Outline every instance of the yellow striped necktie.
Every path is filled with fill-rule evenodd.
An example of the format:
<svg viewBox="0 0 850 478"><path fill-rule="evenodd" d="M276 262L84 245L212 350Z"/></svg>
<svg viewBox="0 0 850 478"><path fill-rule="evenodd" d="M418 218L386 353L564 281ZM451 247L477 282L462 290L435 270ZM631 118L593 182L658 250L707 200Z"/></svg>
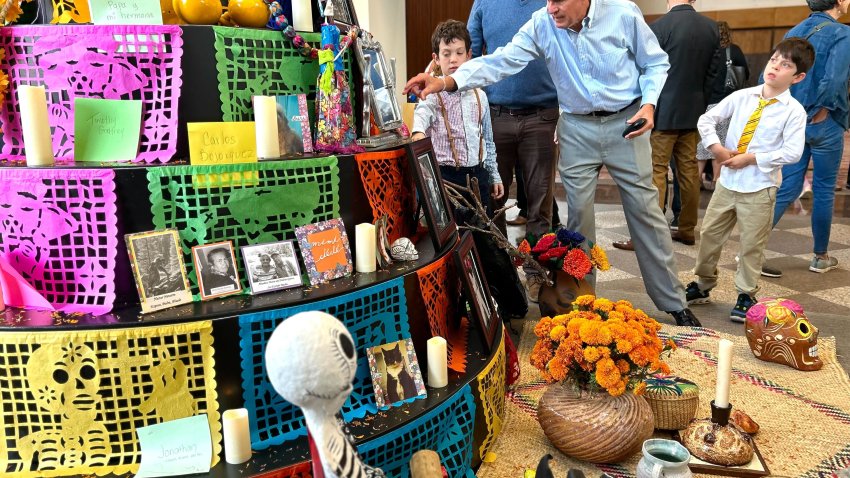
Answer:
<svg viewBox="0 0 850 478"><path fill-rule="evenodd" d="M745 153L761 118L762 113L765 107L778 102L776 98L768 99L770 100L759 98L759 104L750 116L740 137L737 149L739 153Z"/></svg>

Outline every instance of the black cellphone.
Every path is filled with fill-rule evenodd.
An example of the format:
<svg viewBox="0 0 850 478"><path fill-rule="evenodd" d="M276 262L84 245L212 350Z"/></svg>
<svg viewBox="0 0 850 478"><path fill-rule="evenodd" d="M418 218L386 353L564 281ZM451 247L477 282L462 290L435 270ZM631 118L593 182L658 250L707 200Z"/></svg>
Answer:
<svg viewBox="0 0 850 478"><path fill-rule="evenodd" d="M640 118L633 123L628 125L623 132L622 135L624 138L629 134L643 127L646 123L646 118Z"/></svg>

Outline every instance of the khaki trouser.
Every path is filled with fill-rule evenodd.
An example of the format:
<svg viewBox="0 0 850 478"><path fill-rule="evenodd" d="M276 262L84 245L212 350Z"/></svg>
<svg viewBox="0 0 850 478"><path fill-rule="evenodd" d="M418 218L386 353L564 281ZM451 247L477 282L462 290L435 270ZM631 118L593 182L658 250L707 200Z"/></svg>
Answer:
<svg viewBox="0 0 850 478"><path fill-rule="evenodd" d="M679 235L689 239L694 238L694 229L697 223L700 194L700 185L698 165L696 158L696 150L698 139L698 133L696 129L652 131L650 139L652 150L653 174L653 183L659 192L659 204L662 210L666 210L666 199L673 196L667 193L667 174L671 160L676 162L676 175L680 188L682 208L678 221Z"/></svg>
<svg viewBox="0 0 850 478"><path fill-rule="evenodd" d="M735 280L735 285L738 293L746 293L754 298L759 289L758 282L764 260L764 250L771 231L774 207L776 200L776 187L770 187L753 193L742 193L731 191L718 182L702 222L698 256L694 271L698 278L697 284L701 290L709 290L717 285L718 274L717 267L722 248L728 239L736 223L740 233L740 244L739 259Z"/></svg>

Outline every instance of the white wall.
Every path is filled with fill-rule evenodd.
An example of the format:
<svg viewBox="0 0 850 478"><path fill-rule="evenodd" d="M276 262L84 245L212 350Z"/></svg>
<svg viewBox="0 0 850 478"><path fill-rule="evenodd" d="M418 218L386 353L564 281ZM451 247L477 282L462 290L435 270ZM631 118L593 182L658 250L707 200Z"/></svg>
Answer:
<svg viewBox="0 0 850 478"><path fill-rule="evenodd" d="M725 10L746 9L776 7L807 6L805 0L696 0L693 7L698 11L706 11ZM666 12L666 0L634 0L644 14L662 14Z"/></svg>
<svg viewBox="0 0 850 478"><path fill-rule="evenodd" d="M396 59L396 70L397 96L400 106L404 102L401 90L408 78L407 70L406 43L405 2L401 0L352 0L357 16L360 27L370 32L376 40L381 42L388 63L391 57Z"/></svg>

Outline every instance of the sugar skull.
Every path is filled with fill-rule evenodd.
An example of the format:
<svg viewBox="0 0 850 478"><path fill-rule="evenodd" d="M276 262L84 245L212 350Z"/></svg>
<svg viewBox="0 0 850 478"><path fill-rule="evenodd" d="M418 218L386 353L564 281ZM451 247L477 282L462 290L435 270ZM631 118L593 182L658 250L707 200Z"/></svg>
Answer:
<svg viewBox="0 0 850 478"><path fill-rule="evenodd" d="M817 355L817 344L818 330L809 320L800 305L792 300L781 298L768 298L752 306L747 314L746 335L751 350L756 357L762 360L783 364L799 370L808 371L819 370L823 364Z"/></svg>

